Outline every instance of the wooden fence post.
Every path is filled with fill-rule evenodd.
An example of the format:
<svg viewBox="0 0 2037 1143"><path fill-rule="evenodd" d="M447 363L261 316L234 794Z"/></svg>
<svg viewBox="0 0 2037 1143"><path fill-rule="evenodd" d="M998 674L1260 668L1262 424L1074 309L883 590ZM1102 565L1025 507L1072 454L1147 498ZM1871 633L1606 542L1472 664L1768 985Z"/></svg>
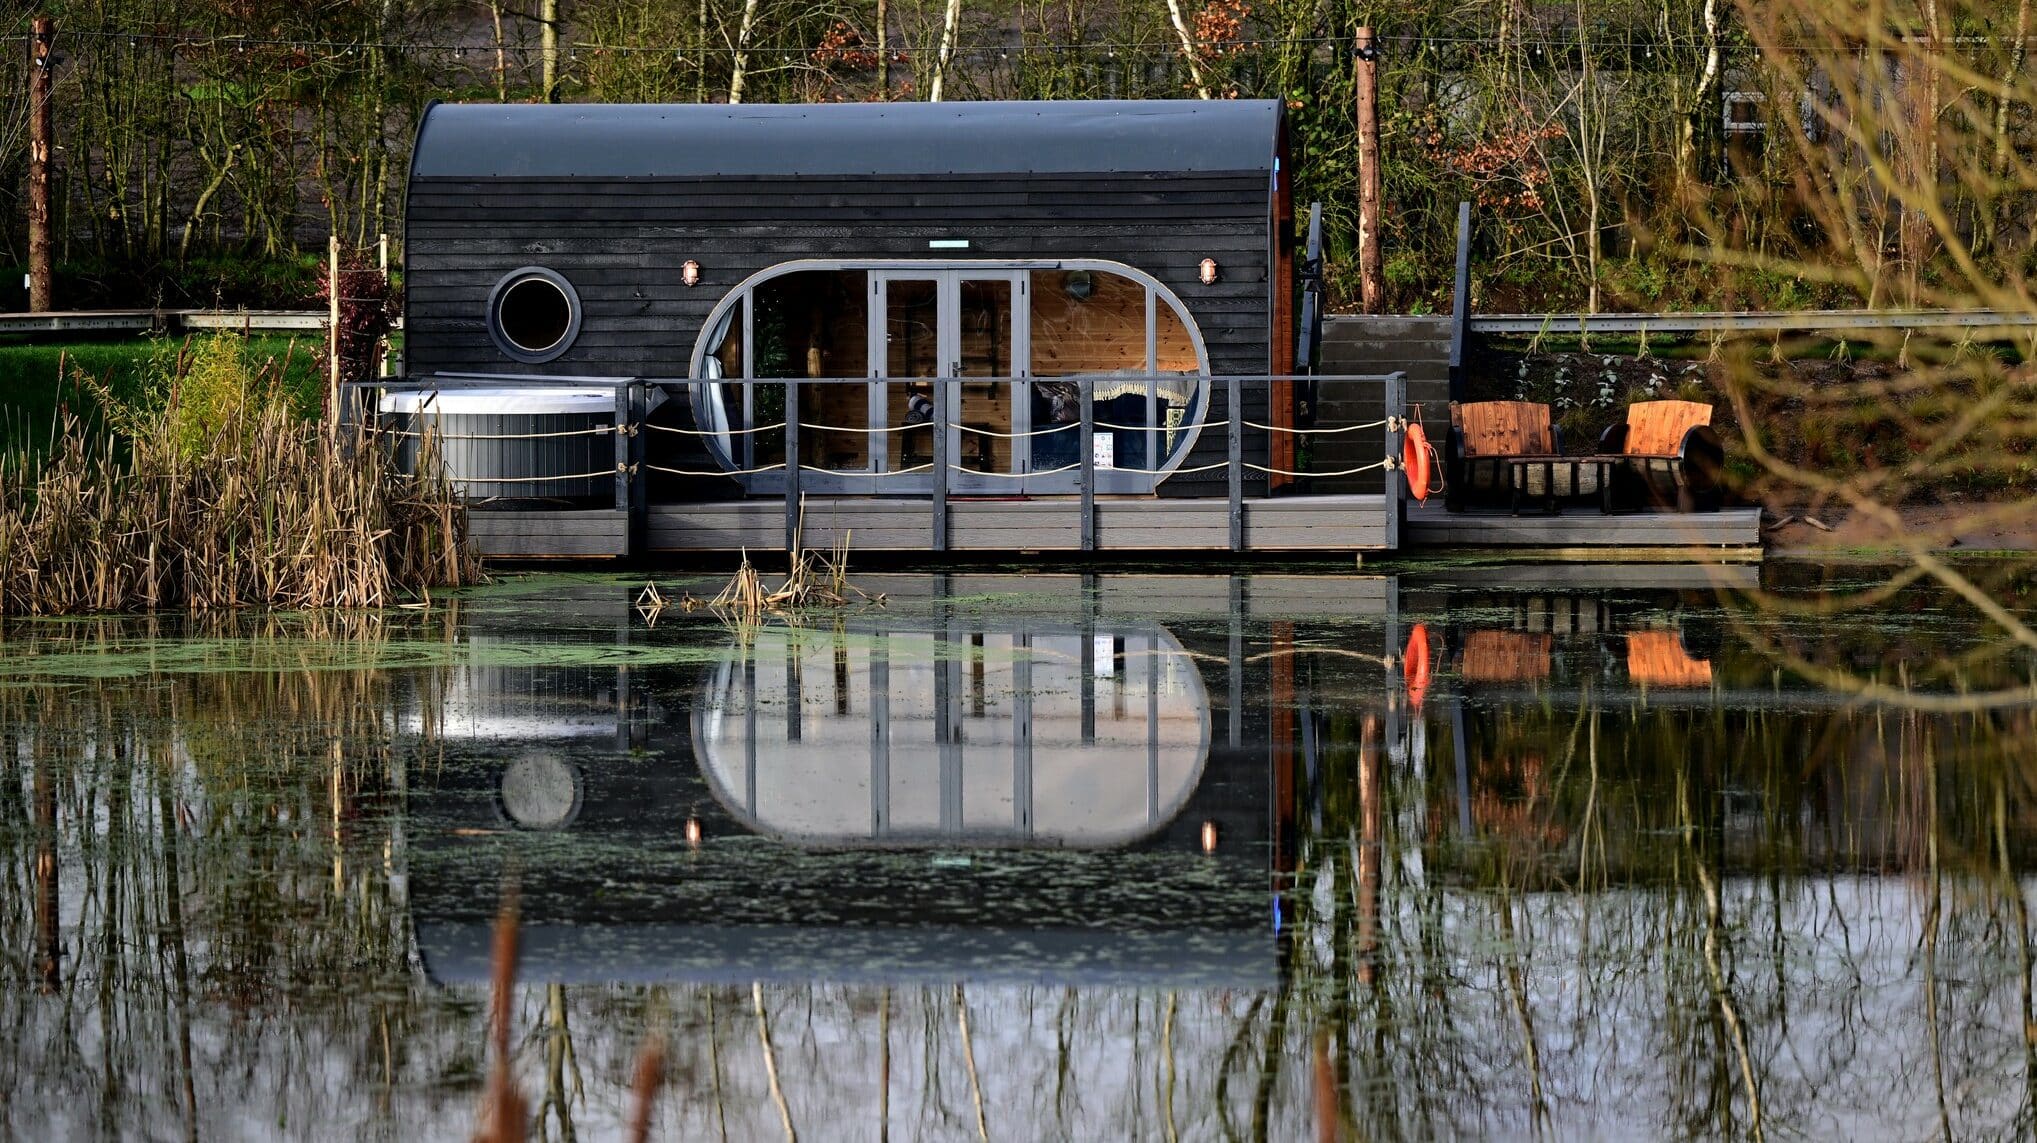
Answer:
<svg viewBox="0 0 2037 1143"><path fill-rule="evenodd" d="M53 20L47 15L35 17L32 25L29 123L30 145L28 217L29 311L46 312L55 309L54 294L52 198L51 192L54 139L53 108Z"/></svg>
<svg viewBox="0 0 2037 1143"><path fill-rule="evenodd" d="M1370 27L1361 27L1355 34L1355 55L1356 113L1360 163L1359 228L1359 256L1362 310L1369 314L1380 313L1383 305L1383 266L1381 250L1381 203L1380 154L1377 115L1377 44Z"/></svg>

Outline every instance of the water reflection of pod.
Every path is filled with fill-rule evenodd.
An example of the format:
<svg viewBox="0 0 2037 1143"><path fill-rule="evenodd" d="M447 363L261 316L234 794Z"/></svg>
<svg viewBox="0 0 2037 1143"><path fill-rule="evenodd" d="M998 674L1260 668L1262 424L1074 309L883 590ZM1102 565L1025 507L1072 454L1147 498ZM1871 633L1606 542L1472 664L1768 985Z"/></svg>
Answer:
<svg viewBox="0 0 2037 1143"><path fill-rule="evenodd" d="M782 840L819 846L953 844L1102 848L1134 842L1173 821L1199 782L1209 750L1209 697L1193 661L1172 634L1149 622L1103 631L1043 624L957 631L866 626L823 636L787 629L765 631L715 669L692 719L696 755L716 797L746 829Z"/></svg>
<svg viewBox="0 0 2037 1143"><path fill-rule="evenodd" d="M499 887L512 875L521 888L523 978L555 981L952 980L1271 986L1279 963L1268 894L1273 820L1264 729L1213 746L1211 690L1237 686L1245 652L1211 636L1194 648L1147 619L981 617L895 621L881 613L832 631L769 629L711 659L655 667L467 670L433 710L432 761L411 789L410 907L420 964L445 984L485 981Z"/></svg>

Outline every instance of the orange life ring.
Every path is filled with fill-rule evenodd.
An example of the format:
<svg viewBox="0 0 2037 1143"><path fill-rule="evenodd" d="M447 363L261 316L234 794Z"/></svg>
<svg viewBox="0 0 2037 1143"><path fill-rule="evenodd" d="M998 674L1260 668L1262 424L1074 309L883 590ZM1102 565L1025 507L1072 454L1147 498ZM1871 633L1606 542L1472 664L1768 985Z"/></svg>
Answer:
<svg viewBox="0 0 2037 1143"><path fill-rule="evenodd" d="M1418 711L1422 706L1431 678L1431 650L1429 634L1424 623L1416 623L1411 630L1403 656L1404 673L1407 697L1412 708Z"/></svg>
<svg viewBox="0 0 2037 1143"><path fill-rule="evenodd" d="M1427 442L1425 431L1419 422L1411 420L1405 429L1402 462L1409 493L1419 502L1425 502L1433 490L1430 486L1434 451Z"/></svg>

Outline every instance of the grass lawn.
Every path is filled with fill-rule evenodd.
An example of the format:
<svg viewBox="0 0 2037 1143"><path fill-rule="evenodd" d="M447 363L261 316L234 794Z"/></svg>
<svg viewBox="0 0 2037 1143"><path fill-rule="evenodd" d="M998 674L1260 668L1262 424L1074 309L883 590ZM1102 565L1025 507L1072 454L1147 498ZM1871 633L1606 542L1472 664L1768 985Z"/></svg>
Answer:
<svg viewBox="0 0 2037 1143"><path fill-rule="evenodd" d="M48 440L59 404L87 416L96 412L97 402L73 380L74 371L81 370L103 383L118 397L131 400L141 397L150 377L169 377L186 342L181 336L173 338L126 338L63 342L0 338L0 447L43 446ZM249 336L248 356L257 363L266 358L289 362L284 381L302 408L315 409L323 386L322 337L312 334Z"/></svg>

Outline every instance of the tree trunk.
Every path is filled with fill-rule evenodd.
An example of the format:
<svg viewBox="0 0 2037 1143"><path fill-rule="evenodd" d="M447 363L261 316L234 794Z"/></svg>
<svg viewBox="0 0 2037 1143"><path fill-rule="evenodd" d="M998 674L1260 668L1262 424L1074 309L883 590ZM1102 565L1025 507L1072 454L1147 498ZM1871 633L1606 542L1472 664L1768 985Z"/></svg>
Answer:
<svg viewBox="0 0 2037 1143"><path fill-rule="evenodd" d="M1170 21L1178 37L1182 56L1188 67L1193 84L1199 98L1206 100L1212 98L1202 72L1193 36L1185 22L1179 0L1167 0L1167 8Z"/></svg>
<svg viewBox="0 0 2037 1143"><path fill-rule="evenodd" d="M493 26L493 38L495 53L494 72L498 102L506 102L506 54L502 23L502 9L500 0L491 0L490 9Z"/></svg>
<svg viewBox="0 0 2037 1143"><path fill-rule="evenodd" d="M741 103L747 76L748 48L753 30L758 7L758 0L745 0L734 57L729 93L729 103L734 104Z"/></svg>
<svg viewBox="0 0 2037 1143"><path fill-rule="evenodd" d="M889 9L888 0L876 0L875 24L876 48L878 59L877 88L880 98L888 100L890 96L891 82L891 55L889 47L888 27Z"/></svg>
<svg viewBox="0 0 2037 1143"><path fill-rule="evenodd" d="M542 0L540 9L542 72L542 102L555 104L558 100L558 0Z"/></svg>
<svg viewBox="0 0 2037 1143"><path fill-rule="evenodd" d="M952 56L958 31L961 6L961 0L947 0L943 29L935 70L930 85L929 100L936 103L942 100L946 76Z"/></svg>
<svg viewBox="0 0 2037 1143"><path fill-rule="evenodd" d="M1709 181L1709 146L1700 152L1698 133L1702 130L1708 140L1722 112L1712 94L1721 70L1719 13L1716 0L1706 0L1703 11L1704 41L1705 51L1704 62L1679 129L1676 178L1680 189L1696 181Z"/></svg>

